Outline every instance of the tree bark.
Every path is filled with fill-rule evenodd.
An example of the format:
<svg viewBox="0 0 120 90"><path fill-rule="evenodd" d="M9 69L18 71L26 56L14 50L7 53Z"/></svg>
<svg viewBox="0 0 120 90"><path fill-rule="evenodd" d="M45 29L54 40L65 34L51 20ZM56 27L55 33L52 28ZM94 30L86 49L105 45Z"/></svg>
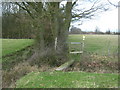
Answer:
<svg viewBox="0 0 120 90"><path fill-rule="evenodd" d="M67 2L65 12L65 18L63 18L63 16L59 14L58 19L58 34L57 38L58 38L57 48L57 52L58 54L63 56L64 58L68 59L68 43L67 45L68 39L68 34L71 21L72 17L71 14L72 6L72 2Z"/></svg>

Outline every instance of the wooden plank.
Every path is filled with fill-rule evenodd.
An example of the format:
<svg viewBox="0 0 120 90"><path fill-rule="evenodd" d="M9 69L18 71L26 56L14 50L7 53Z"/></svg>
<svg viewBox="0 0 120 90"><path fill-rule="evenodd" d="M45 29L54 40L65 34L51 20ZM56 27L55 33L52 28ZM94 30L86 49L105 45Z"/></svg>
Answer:
<svg viewBox="0 0 120 90"><path fill-rule="evenodd" d="M67 62L61 65L61 66L54 70L59 71L66 69L67 68L74 63L75 60L71 60Z"/></svg>
<svg viewBox="0 0 120 90"><path fill-rule="evenodd" d="M70 54L82 54L84 52L82 51L73 51L75 52L70 52Z"/></svg>
<svg viewBox="0 0 120 90"><path fill-rule="evenodd" d="M72 44L83 44L80 42L69 42Z"/></svg>

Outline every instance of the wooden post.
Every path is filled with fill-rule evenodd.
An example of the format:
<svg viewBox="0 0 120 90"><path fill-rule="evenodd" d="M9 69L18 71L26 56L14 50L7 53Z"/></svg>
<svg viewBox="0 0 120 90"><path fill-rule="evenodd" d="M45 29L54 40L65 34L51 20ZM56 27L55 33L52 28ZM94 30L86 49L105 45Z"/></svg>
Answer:
<svg viewBox="0 0 120 90"><path fill-rule="evenodd" d="M82 52L84 48L84 43L85 37L83 34L83 39L82 48Z"/></svg>
<svg viewBox="0 0 120 90"><path fill-rule="evenodd" d="M108 41L108 56L110 56L110 41Z"/></svg>
<svg viewBox="0 0 120 90"><path fill-rule="evenodd" d="M57 36L55 39L55 49L56 51L57 43Z"/></svg>

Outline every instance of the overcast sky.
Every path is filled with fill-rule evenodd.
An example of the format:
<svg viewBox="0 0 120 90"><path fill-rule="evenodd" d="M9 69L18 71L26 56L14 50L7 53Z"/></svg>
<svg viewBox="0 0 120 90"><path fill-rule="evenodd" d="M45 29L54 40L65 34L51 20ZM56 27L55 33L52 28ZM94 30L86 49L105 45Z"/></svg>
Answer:
<svg viewBox="0 0 120 90"><path fill-rule="evenodd" d="M2 14L2 4L0 0L0 17Z"/></svg>
<svg viewBox="0 0 120 90"><path fill-rule="evenodd" d="M80 22L73 23L74 26L77 27L81 28L82 30L89 31L94 31L96 27L100 28L100 30L104 32L109 29L113 31L116 31L118 28L118 9L117 8L115 9L111 10L113 11L108 11L104 13L103 13L99 16L92 20L85 21L84 20L82 25L79 25Z"/></svg>
<svg viewBox="0 0 120 90"><path fill-rule="evenodd" d="M109 29L109 30L114 31L118 31L118 8L116 8L111 5L110 4L111 8L110 6L111 10L104 12L100 14L98 15L100 16L96 16L95 19L84 21L82 25L78 25L81 23L79 22L72 23L73 26L81 28L83 31L94 31L97 26L100 30L101 31L105 32L105 31ZM113 4L117 5L118 4L118 0L110 0ZM103 2L107 1L108 0L104 0ZM88 4L87 4L86 7L90 5ZM109 4L108 1L107 3Z"/></svg>

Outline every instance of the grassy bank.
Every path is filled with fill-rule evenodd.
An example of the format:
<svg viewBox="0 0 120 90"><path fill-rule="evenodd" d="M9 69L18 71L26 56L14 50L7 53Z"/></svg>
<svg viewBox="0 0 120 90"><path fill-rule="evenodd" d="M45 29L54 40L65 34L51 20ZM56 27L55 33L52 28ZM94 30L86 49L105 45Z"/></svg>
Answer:
<svg viewBox="0 0 120 90"><path fill-rule="evenodd" d="M15 87L20 88L113 88L118 87L118 75L116 74L101 74L93 73L77 72L33 72L29 74L17 81L17 86Z"/></svg>

